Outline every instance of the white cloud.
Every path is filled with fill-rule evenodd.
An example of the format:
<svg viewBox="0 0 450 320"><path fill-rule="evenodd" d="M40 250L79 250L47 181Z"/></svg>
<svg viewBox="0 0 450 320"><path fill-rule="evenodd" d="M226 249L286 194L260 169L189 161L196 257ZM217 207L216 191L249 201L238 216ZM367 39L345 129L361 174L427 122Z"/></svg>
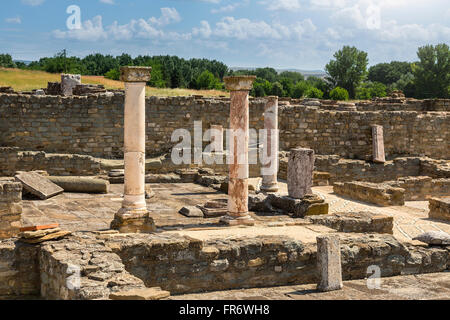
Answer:
<svg viewBox="0 0 450 320"><path fill-rule="evenodd" d="M34 6L38 6L42 4L46 0L21 0L22 3L26 5Z"/></svg>
<svg viewBox="0 0 450 320"><path fill-rule="evenodd" d="M212 32L210 25L208 21L207 21L204 20L200 22L201 26L198 28L193 28L192 34L196 36L199 35L204 38L208 38L211 36Z"/></svg>
<svg viewBox="0 0 450 320"><path fill-rule="evenodd" d="M102 20L102 16L96 16L91 20L87 20L83 22L81 29L77 29L65 31L56 30L52 33L56 38L65 39L65 38L83 41L96 41L103 40L107 38L107 34L103 28Z"/></svg>
<svg viewBox="0 0 450 320"><path fill-rule="evenodd" d="M174 23L181 21L181 18L178 12L175 8L161 8L161 12L162 14L160 18L151 17L149 20L152 23L160 26L164 26L169 24Z"/></svg>
<svg viewBox="0 0 450 320"><path fill-rule="evenodd" d="M316 27L310 19L299 21L293 24L287 25L278 22L268 23L265 21L254 21L245 18L241 19L237 19L233 17L225 17L218 22L213 29L207 21L202 21L200 28L194 28L192 32L193 36L200 36L204 38L209 38L213 36L221 38L232 38L240 40L263 39L281 40L296 39L301 39L309 32L311 33L316 31Z"/></svg>
<svg viewBox="0 0 450 320"><path fill-rule="evenodd" d="M266 6L268 10L273 11L282 10L291 11L295 11L300 9L300 0L275 0L277 1L271 0L265 0L260 2L262 4Z"/></svg>
<svg viewBox="0 0 450 320"><path fill-rule="evenodd" d="M12 24L21 24L22 21L20 17L13 17L9 18L7 18L6 17L5 22Z"/></svg>
<svg viewBox="0 0 450 320"><path fill-rule="evenodd" d="M56 38L62 38L73 39L83 41L96 41L109 39L118 40L130 40L134 38L147 39L158 39L175 40L190 39L191 34L186 34L174 32L165 32L159 28L181 20L180 16L176 9L172 8L161 8L161 16L158 18L152 17L147 20L143 19L132 19L129 23L121 25L116 21L104 28L101 16L97 16L90 20L84 21L81 29L64 31L56 30L53 33Z"/></svg>
<svg viewBox="0 0 450 320"><path fill-rule="evenodd" d="M98 0L102 3L113 5L115 4L115 1L113 0Z"/></svg>

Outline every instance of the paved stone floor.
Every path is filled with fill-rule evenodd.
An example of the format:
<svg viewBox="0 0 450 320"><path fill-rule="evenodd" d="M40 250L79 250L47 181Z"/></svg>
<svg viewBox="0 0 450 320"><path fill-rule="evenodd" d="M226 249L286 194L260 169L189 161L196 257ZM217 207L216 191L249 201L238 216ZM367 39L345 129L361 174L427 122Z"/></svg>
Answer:
<svg viewBox="0 0 450 320"><path fill-rule="evenodd" d="M304 226L301 219L293 219L285 215L269 216L253 215L257 222L254 228L227 228L219 226L219 218L187 218L178 213L179 209L184 206L202 204L211 199L223 199L227 196L210 188L191 183L181 184L151 184L156 196L148 201L148 207L160 231L168 231L173 230L183 233L192 233L200 238L217 236L256 235L260 234L271 235L282 234L306 241L314 241L316 233L330 232L331 229L321 226ZM23 202L24 211L23 216L25 225L39 224L57 222L65 229L76 231L84 230L89 231L107 229L114 215L120 208L122 199L123 185L111 185L111 192L105 195L65 193L44 201L38 200L28 200ZM425 231L440 230L450 233L450 222L428 219L428 202L424 201L407 202L405 206L381 207L375 205L352 200L333 194L332 186L312 188L314 192L325 198L330 204L330 212L343 212L368 211L393 216L395 225L394 234L400 241L411 241L412 238ZM285 183L280 183L281 187L280 193L287 193L287 187Z"/></svg>
<svg viewBox="0 0 450 320"><path fill-rule="evenodd" d="M265 288L244 289L173 296L168 299L173 300L450 300L450 272L426 274L417 275L401 276L380 279L380 285L379 289L368 289L367 280L361 280L345 281L343 290L323 293L316 290L316 284Z"/></svg>

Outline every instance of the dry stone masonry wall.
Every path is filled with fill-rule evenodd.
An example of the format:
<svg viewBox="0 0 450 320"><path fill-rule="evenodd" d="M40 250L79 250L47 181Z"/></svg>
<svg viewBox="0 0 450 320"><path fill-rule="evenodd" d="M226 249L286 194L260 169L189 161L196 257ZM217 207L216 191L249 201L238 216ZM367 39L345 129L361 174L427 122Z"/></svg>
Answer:
<svg viewBox="0 0 450 320"><path fill-rule="evenodd" d="M335 154L347 158L370 159L372 152L371 124L383 124L386 153L389 160L398 155L428 156L437 159L450 159L450 117L448 112L434 110L446 109L448 104L447 99L431 105L427 100L414 102L418 107L411 111L388 111L384 108L376 108L372 111L346 111L326 110L322 107L284 104L280 102L279 117L280 139L280 149L286 150L296 147L312 148L319 155ZM0 94L0 146L16 146L23 150L92 155L106 158L123 157L123 116L124 94L119 92L109 92L95 95L66 97L58 96L42 96L15 94ZM203 130L209 129L213 125L221 125L225 128L229 128L229 99L223 98L169 97L171 98L151 97L146 99L146 121L147 139L146 150L148 155L157 155L170 151L174 144L170 141L173 130L184 128L193 131L194 121L203 121ZM251 99L250 110L250 128L260 129L264 127L264 99Z"/></svg>

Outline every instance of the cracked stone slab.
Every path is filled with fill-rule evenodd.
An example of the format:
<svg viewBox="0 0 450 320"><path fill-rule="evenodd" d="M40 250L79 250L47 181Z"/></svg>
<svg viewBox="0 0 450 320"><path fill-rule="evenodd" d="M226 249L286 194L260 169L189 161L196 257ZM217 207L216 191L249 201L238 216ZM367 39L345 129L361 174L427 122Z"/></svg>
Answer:
<svg viewBox="0 0 450 320"><path fill-rule="evenodd" d="M47 178L40 175L34 172L24 172L15 176L16 181L22 183L23 189L32 194L38 197L43 200L45 200L60 194L64 192L64 189L60 187L52 182Z"/></svg>

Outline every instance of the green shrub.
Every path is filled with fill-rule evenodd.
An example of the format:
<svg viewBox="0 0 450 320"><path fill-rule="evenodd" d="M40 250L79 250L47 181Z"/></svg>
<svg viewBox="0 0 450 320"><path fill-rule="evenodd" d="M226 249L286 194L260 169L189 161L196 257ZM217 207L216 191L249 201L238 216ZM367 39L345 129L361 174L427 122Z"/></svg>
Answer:
<svg viewBox="0 0 450 320"><path fill-rule="evenodd" d="M308 98L314 98L321 99L323 96L323 92L321 90L314 87L311 87L306 91L305 96Z"/></svg>
<svg viewBox="0 0 450 320"><path fill-rule="evenodd" d="M113 68L115 69L112 69L105 74L105 78L107 78L113 80L119 80L120 78L120 72L118 68Z"/></svg>
<svg viewBox="0 0 450 320"><path fill-rule="evenodd" d="M344 100L344 101L349 99L349 94L347 90L346 89L339 87L335 87L330 93L330 99L335 100Z"/></svg>

